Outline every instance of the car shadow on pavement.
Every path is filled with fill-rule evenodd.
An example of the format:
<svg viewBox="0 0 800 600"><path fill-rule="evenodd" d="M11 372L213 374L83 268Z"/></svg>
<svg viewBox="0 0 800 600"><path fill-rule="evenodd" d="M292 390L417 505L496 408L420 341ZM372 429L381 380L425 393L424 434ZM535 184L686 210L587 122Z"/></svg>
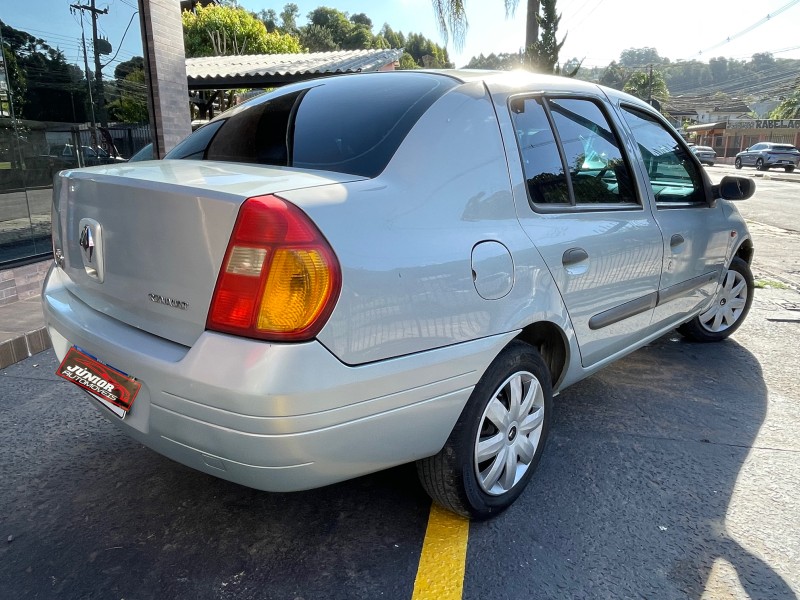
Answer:
<svg viewBox="0 0 800 600"><path fill-rule="evenodd" d="M740 597L788 599L797 597L787 582L765 560L733 538L726 523L737 480L766 415L768 399L760 365L756 357L733 340L717 344L690 344L673 332L563 392L556 400L549 443L529 491L498 520L472 526L464 598L485 597L487 586L515 590L517 598L601 597L702 598ZM755 512L764 515L772 506L766 489ZM759 523L747 523L748 533L758 531ZM505 547L495 540L505 531ZM497 570L503 563L519 569Z"/></svg>

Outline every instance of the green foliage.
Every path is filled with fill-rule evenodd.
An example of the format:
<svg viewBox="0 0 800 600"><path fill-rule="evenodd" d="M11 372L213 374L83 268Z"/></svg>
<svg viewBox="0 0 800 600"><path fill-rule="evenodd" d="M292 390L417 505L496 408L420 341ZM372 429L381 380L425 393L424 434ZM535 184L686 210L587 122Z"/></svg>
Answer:
<svg viewBox="0 0 800 600"><path fill-rule="evenodd" d="M149 119L146 95L145 73L143 69L133 69L122 80L118 82L119 98L109 103L107 107L112 120L130 123L146 123Z"/></svg>
<svg viewBox="0 0 800 600"><path fill-rule="evenodd" d="M3 41L3 51L15 117L20 118L45 121L79 122L88 120L87 115L88 86L81 71L67 62L63 52L50 46L43 40L24 31L13 28L0 21Z"/></svg>
<svg viewBox="0 0 800 600"><path fill-rule="evenodd" d="M126 61L119 63L114 70L114 78L118 80L124 79L131 73L137 70L144 70L145 67L144 62L144 58L140 56L134 56L134 57Z"/></svg>
<svg viewBox="0 0 800 600"><path fill-rule="evenodd" d="M559 73L558 62L559 53L565 41L566 37L559 43L557 39L557 31L561 16L556 14L556 0L541 0L541 13L535 16L539 27L539 39L526 47L526 61L530 66L531 70L542 73Z"/></svg>
<svg viewBox="0 0 800 600"><path fill-rule="evenodd" d="M654 65L669 64L669 59L661 58L655 48L649 47L643 48L631 48L621 51L619 63L622 67L633 68Z"/></svg>
<svg viewBox="0 0 800 600"><path fill-rule="evenodd" d="M411 33L405 39L405 49L414 59L419 66L425 68L452 68L454 64L449 61L449 57L446 49L435 43L421 34L417 34Z"/></svg>
<svg viewBox="0 0 800 600"><path fill-rule="evenodd" d="M338 50L339 46L334 39L331 31L325 27L311 24L304 27L300 30L299 39L300 44L311 52L318 52Z"/></svg>
<svg viewBox="0 0 800 600"><path fill-rule="evenodd" d="M615 61L612 61L604 71L599 80L600 84L622 91L627 82L629 74L625 68L620 65Z"/></svg>
<svg viewBox="0 0 800 600"><path fill-rule="evenodd" d="M518 53L505 53L497 54L492 53L486 57L482 54L477 57L473 57L465 68L476 69L505 70L511 70L523 68L524 62L524 57Z"/></svg>
<svg viewBox="0 0 800 600"><path fill-rule="evenodd" d="M770 114L770 119L800 119L800 80L799 78L795 85L795 91L785 98L782 101Z"/></svg>
<svg viewBox="0 0 800 600"><path fill-rule="evenodd" d="M420 67L416 62L414 58L408 52L404 52L399 62L399 68L403 70L408 70L419 69Z"/></svg>
<svg viewBox="0 0 800 600"><path fill-rule="evenodd" d="M184 11L182 15L186 53L186 57L195 57L221 55L299 53L302 49L297 39L287 34L276 31L269 33L263 22L243 8L211 5L205 7L198 5L194 12Z"/></svg>
<svg viewBox="0 0 800 600"><path fill-rule="evenodd" d="M651 98L655 98L661 101L666 100L669 96L669 91L665 80L663 76L659 71L653 69L652 74L641 70L633 73L628 79L624 86L623 91L636 96L641 99L647 101Z"/></svg>

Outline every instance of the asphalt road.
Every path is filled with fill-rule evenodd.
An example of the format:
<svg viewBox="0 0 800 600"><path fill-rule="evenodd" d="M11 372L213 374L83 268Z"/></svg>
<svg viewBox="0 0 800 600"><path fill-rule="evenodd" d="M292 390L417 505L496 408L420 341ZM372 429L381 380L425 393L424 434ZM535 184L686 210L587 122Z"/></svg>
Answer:
<svg viewBox="0 0 800 600"><path fill-rule="evenodd" d="M795 290L758 289L749 319L730 341L713 345L691 344L671 334L565 391L556 400L550 440L533 483L513 508L492 521L470 525L463 593L464 599L593 598L725 598L792 599L800 594L800 437L800 345L800 297ZM0 372L0 598L215 599L411 598L429 511L429 503L410 466L314 491L294 494L270 494L247 489L185 468L148 450L118 432L72 385L55 377L56 358L48 351ZM771 194L741 203L743 211L781 200ZM800 245L789 243L783 265L798 265ZM768 230L756 238L757 250L777 244Z"/></svg>

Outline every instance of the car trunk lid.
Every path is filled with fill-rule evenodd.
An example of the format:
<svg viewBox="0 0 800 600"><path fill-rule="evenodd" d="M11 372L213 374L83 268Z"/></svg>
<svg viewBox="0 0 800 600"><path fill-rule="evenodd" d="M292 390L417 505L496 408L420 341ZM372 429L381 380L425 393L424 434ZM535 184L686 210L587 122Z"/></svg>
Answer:
<svg viewBox="0 0 800 600"><path fill-rule="evenodd" d="M54 190L54 246L63 253L63 266L69 291L95 309L132 326L185 345L191 345L205 329L208 311L219 271L240 206L247 198L302 188L336 185L363 178L342 174L285 168L193 161L154 161L141 163L62 172Z"/></svg>

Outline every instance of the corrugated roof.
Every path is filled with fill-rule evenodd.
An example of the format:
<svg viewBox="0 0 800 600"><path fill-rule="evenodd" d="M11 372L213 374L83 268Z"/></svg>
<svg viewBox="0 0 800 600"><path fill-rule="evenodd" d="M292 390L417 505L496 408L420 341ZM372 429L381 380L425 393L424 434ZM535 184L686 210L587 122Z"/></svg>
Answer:
<svg viewBox="0 0 800 600"><path fill-rule="evenodd" d="M186 68L190 89L227 89L243 87L273 87L315 77L345 73L377 71L400 60L403 53L403 49L381 49L379 50L347 50L298 54L249 55L202 57L186 59Z"/></svg>

